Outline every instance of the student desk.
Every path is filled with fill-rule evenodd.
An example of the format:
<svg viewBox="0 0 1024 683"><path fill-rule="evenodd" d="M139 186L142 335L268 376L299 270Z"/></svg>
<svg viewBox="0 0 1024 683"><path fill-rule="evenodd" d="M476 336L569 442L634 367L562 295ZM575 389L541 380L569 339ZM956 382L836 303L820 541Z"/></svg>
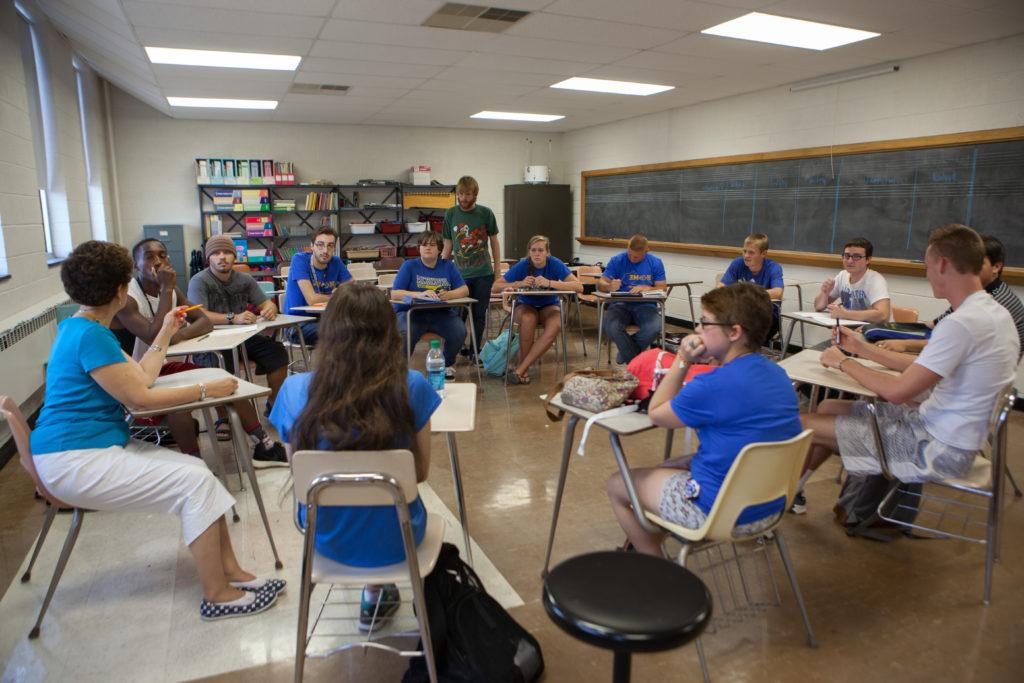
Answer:
<svg viewBox="0 0 1024 683"><path fill-rule="evenodd" d="M223 359L219 352L231 352L236 374L244 371L246 379L251 380L247 352L243 343L261 331L255 323L250 325L238 326L225 326L206 335L183 341L169 346L166 352L166 357L188 355L215 352L223 369ZM239 363L239 348L241 352L242 364Z"/></svg>
<svg viewBox="0 0 1024 683"><path fill-rule="evenodd" d="M214 408L221 407L228 412L232 429L232 444L237 462L242 462L249 480L275 560L275 565L279 570L282 566L273 537L250 454L246 452L246 436L239 417L232 404L240 400L252 400L269 395L270 389L239 379L235 394L219 398L209 397L205 400L186 403L174 407L145 410L128 408L133 417L141 418L165 415L171 413L190 413L195 410L201 411L207 427L207 438L210 445L209 453L203 458L214 473L223 472L217 457L216 435L214 427ZM207 382L230 376L225 370L216 368L200 368L157 378L152 388L167 388L184 386L202 382ZM233 521L238 521L237 511Z"/></svg>
<svg viewBox="0 0 1024 683"><path fill-rule="evenodd" d="M510 296L509 328L510 332L515 321L516 306L521 305L518 301L518 297L543 297L556 296L560 299L558 303L561 327L560 331L563 356L563 374L568 374L568 357L565 330L566 321L565 306L565 300L570 297L574 297L576 293L568 290L543 289L545 290L514 290L506 293ZM511 343L506 345L505 365L506 369L503 382L508 385L508 369L511 351Z"/></svg>
<svg viewBox="0 0 1024 683"><path fill-rule="evenodd" d="M299 339L302 355L307 368L310 367L309 362L309 351L300 324L316 320L316 317L304 316L299 316L280 313L272 320L265 320L261 318L254 324L259 328L258 333L268 329L278 329L288 327L292 327L297 331ZM222 326L215 326L215 329L228 329L232 326L224 325Z"/></svg>
<svg viewBox="0 0 1024 683"><path fill-rule="evenodd" d="M822 351L808 349L793 355L779 362L779 366L783 368L794 383L812 384L811 409L816 407L819 388L832 389L864 398L872 401L878 397L876 393L862 385L848 375L836 369L823 367L820 361ZM858 358L858 362L872 369L888 373L896 377L898 373L872 361Z"/></svg>
<svg viewBox="0 0 1024 683"><path fill-rule="evenodd" d="M471 542L468 527L461 474L455 437L455 433L473 431L475 427L477 385L470 383L446 383L442 402L431 418L431 432L445 435L449 454L459 519L463 529L465 556L468 564L473 565Z"/></svg>
<svg viewBox="0 0 1024 683"><path fill-rule="evenodd" d="M652 532L656 532L660 529L644 517L644 509L640 504L621 443L620 437L637 434L657 428L646 413L633 412L605 418L595 421L594 425L607 430L615 458L626 487L638 523L644 528ZM551 406L566 412L567 421L564 432L562 456L542 577L547 576L566 478L568 465L571 458L576 429L579 421L590 419L595 413L564 404L561 400L561 396L557 393L551 401ZM672 441L673 430L666 430L666 443L665 458L667 460Z"/></svg>
<svg viewBox="0 0 1024 683"><path fill-rule="evenodd" d="M836 325L837 320L832 318L828 312L806 311L793 311L791 312L782 312L781 317L791 321L781 349L779 359L784 359L796 325L800 323L802 340L804 325L809 324L830 329ZM868 324L862 321L846 319L838 319L838 325L849 327L856 327Z"/></svg>
<svg viewBox="0 0 1024 683"><path fill-rule="evenodd" d="M411 303L407 303L401 300L390 299L392 304L408 305L408 307L404 313L397 313L400 315L404 314L406 318L406 331L407 358L411 358L413 346L411 331L411 315L415 311L457 307L467 310L468 320L472 320L472 305L478 300L468 297L462 297L443 301L437 301L422 299L413 299ZM474 327L471 323L468 327L471 336L474 358L479 358L479 351ZM482 373L480 364L476 364L476 369L478 376L478 383L482 383Z"/></svg>
<svg viewBox="0 0 1024 683"><path fill-rule="evenodd" d="M326 307L326 301L325 303L300 306L293 306L292 310L315 315L318 315L323 313Z"/></svg>

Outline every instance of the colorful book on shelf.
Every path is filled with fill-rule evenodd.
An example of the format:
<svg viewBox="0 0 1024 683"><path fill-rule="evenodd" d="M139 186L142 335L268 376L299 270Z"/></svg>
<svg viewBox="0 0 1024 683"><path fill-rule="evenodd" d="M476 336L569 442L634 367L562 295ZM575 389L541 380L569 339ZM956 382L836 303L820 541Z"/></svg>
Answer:
<svg viewBox="0 0 1024 683"><path fill-rule="evenodd" d="M209 215L205 217L206 221L206 233L207 237L214 235L222 234L224 232L223 227L223 220L221 216L213 215Z"/></svg>
<svg viewBox="0 0 1024 683"><path fill-rule="evenodd" d="M244 220L246 234L250 236L273 236L273 225L271 216L267 215L258 215L256 216L246 216Z"/></svg>
<svg viewBox="0 0 1024 683"><path fill-rule="evenodd" d="M232 237L235 247L236 255L238 262L244 262L247 260L248 250L247 240L243 237Z"/></svg>
<svg viewBox="0 0 1024 683"><path fill-rule="evenodd" d="M247 189L240 191L241 201L243 211L268 211L270 207L269 191L265 189Z"/></svg>

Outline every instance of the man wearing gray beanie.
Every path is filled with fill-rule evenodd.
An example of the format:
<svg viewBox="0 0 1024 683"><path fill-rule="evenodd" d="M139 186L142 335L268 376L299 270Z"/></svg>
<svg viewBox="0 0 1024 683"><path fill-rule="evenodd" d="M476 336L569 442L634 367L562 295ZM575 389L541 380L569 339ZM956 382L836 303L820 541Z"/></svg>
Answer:
<svg viewBox="0 0 1024 683"><path fill-rule="evenodd" d="M251 274L233 269L237 258L234 242L228 235L213 235L207 240L204 250L209 267L192 277L188 289L188 298L192 301L202 304L214 325L247 325L262 320L273 320L278 314L277 307L264 293ZM271 392L268 402L268 411L287 375L288 355L281 343L258 333L244 342L248 358L256 364L256 374L265 374ZM200 365L218 367L217 359L211 353L194 356L194 361ZM234 372L232 358L225 354L225 364L229 372Z"/></svg>

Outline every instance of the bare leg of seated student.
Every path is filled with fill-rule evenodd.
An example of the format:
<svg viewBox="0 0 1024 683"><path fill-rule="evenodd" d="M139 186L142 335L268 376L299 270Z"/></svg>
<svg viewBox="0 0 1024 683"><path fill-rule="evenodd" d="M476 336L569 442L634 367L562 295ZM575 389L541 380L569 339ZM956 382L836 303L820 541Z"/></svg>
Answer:
<svg viewBox="0 0 1024 683"><path fill-rule="evenodd" d="M559 310L557 306L546 306L539 311L531 306L523 306L520 321L520 362L515 371L521 380L529 381L529 367L551 347L560 331L561 325ZM538 339L534 339L538 323L544 326Z"/></svg>
<svg viewBox="0 0 1024 683"><path fill-rule="evenodd" d="M649 532L640 525L634 514L621 473L617 472L608 479L607 491L612 504L613 511L620 525L626 533L629 541L637 551L660 557L664 557L661 545L666 534ZM657 512L660 508L663 489L666 481L681 470L668 466L632 469L631 473L640 503L645 509Z"/></svg>
<svg viewBox="0 0 1024 683"><path fill-rule="evenodd" d="M801 488L809 472L813 472L833 454L838 452L839 447L837 441L835 425L837 415L849 415L854 405L854 401L836 400L824 400L820 405L817 412L801 415L801 421L804 428L814 430L811 447L804 468L804 477L801 481Z"/></svg>

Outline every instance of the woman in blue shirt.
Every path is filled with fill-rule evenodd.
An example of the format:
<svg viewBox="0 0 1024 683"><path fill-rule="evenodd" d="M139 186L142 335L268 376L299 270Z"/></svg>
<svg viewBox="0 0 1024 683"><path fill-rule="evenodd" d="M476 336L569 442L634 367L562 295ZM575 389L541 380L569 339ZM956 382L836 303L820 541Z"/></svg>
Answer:
<svg viewBox="0 0 1024 683"><path fill-rule="evenodd" d="M642 506L685 528L698 528L703 524L737 455L749 443L788 440L801 432L797 396L785 371L759 353L760 343L772 322L772 302L763 288L750 283L739 283L710 291L701 298L703 312L699 331L682 339L676 359L649 403L649 415L655 425L673 429L689 426L697 431L700 444L696 454L668 461L657 467L631 470ZM663 535L648 532L637 523L621 475L617 474L608 481L608 490L616 517L633 546L641 552L661 556ZM738 518L735 533L746 536L771 525L782 512L784 499L746 508ZM720 365L714 371L696 376L683 386L688 367L692 362L710 362Z"/></svg>
<svg viewBox="0 0 1024 683"><path fill-rule="evenodd" d="M469 296L469 289L453 261L439 259L443 241L438 233L427 230L419 240L420 258L406 261L397 274L392 286L391 299L403 301L392 305L398 316L398 327L404 347L405 338L410 334L413 348L424 334L431 332L442 336L447 379L455 378L455 362L466 337L466 328L455 307L414 311L411 317L410 329L406 330L406 313L412 300L423 300L433 302L450 300Z"/></svg>
<svg viewBox="0 0 1024 683"><path fill-rule="evenodd" d="M163 326L139 363L126 355L109 328L110 322L126 303L134 265L124 246L91 240L78 246L62 265L61 276L66 293L81 307L75 315L59 324L47 367L45 403L30 438L34 463L44 485L58 498L81 509L161 512L180 515L184 540L193 554L204 593L199 615L206 620L254 614L270 607L284 587L284 581L259 579L238 565L223 516L235 501L200 459L130 438L122 404L144 409L161 409L206 399L233 395L238 381L231 377L172 388L153 389L172 337L185 321L184 306L173 309L165 316Z"/></svg>
<svg viewBox="0 0 1024 683"><path fill-rule="evenodd" d="M320 320L320 342L315 351L315 371L291 376L284 383L269 417L292 452L300 450L376 450L407 448L414 454L417 480L426 481L430 460L430 417L442 401L421 373L409 370L394 315L374 285L356 284L337 289ZM403 561L404 551L396 510L391 506L375 507L325 507L318 511L315 547L319 553L337 562L362 567L378 567ZM394 611L399 603L396 586L366 586L359 622L364 631ZM419 497L409 505L414 539L419 545L426 529L426 512ZM305 523L304 510L300 510L300 522Z"/></svg>
<svg viewBox="0 0 1024 683"><path fill-rule="evenodd" d="M560 297L519 296L516 306L517 321L520 327L520 343L519 364L508 373L510 382L516 384L529 384L529 366L551 347L561 329ZM528 241L528 256L514 265L495 281L491 292L513 291L517 289L551 289L582 292L582 286L564 263L557 258L550 255L550 241L546 236L536 235ZM535 341L534 337L538 325L544 326L540 338Z"/></svg>

